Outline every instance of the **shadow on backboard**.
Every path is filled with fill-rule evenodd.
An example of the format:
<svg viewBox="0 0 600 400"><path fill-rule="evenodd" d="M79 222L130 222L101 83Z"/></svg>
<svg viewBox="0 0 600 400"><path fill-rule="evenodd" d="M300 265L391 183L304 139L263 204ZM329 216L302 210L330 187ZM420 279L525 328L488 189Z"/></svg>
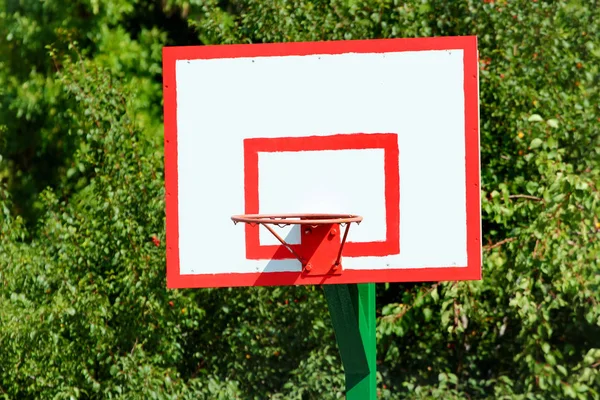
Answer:
<svg viewBox="0 0 600 400"><path fill-rule="evenodd" d="M255 285L260 286L279 285L283 284L296 285L301 283L303 277L309 277L302 270L302 264L290 250L283 245L279 245L272 257L267 263L262 272L256 280ZM321 229L299 225L293 225L286 234L284 239L286 243L293 243L291 246L295 252L305 260L310 260L318 247L315 243L320 243L327 240L329 229ZM310 281L311 284L321 285L330 279L331 275L312 275ZM301 229L309 229L311 236L310 241L313 245L301 245L301 237L304 236Z"/></svg>

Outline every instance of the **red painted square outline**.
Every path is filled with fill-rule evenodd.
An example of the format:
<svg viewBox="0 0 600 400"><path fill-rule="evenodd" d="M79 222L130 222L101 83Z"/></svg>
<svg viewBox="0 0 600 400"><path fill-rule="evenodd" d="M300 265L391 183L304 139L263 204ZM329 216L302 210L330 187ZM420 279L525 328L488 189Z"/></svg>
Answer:
<svg viewBox="0 0 600 400"><path fill-rule="evenodd" d="M384 182L386 217L386 241L356 242L348 242L344 247L344 256L348 257L371 256L382 256L399 254L399 154L397 133L376 133L372 134L356 133L354 134L340 134L324 136L296 137L261 138L244 139L244 176L245 198L245 214L260 214L259 185L259 153L340 150L356 150L379 149L384 150ZM261 245L259 237L259 226L246 224L246 259L262 260L271 259L294 259L293 255L281 245ZM294 244L290 245L296 252L301 252L300 245Z"/></svg>
<svg viewBox="0 0 600 400"><path fill-rule="evenodd" d="M287 43L167 47L163 48L163 82L165 139L166 238L167 288L193 288L321 284L338 284L374 282L404 282L472 280L481 279L482 250L481 245L480 157L479 150L479 94L477 36L456 36L410 39L388 39ZM191 275L181 274L179 252L178 174L176 62L180 60L235 58L243 57L298 56L324 54L377 53L434 50L463 50L463 73L465 140L465 165L467 252L467 265L442 267L438 266L408 269L346 270L341 274L327 278L304 276L297 272L203 274Z"/></svg>

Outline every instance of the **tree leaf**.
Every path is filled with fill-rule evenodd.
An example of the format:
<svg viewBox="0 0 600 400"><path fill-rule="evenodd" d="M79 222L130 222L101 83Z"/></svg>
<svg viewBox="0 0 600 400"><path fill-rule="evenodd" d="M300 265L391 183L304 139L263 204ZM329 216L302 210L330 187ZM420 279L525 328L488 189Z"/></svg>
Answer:
<svg viewBox="0 0 600 400"><path fill-rule="evenodd" d="M543 118L538 114L532 114L528 119L529 122L539 122L543 121Z"/></svg>
<svg viewBox="0 0 600 400"><path fill-rule="evenodd" d="M541 146L543 142L542 139L538 138L536 138L532 140L529 146L530 149L534 149L539 147Z"/></svg>

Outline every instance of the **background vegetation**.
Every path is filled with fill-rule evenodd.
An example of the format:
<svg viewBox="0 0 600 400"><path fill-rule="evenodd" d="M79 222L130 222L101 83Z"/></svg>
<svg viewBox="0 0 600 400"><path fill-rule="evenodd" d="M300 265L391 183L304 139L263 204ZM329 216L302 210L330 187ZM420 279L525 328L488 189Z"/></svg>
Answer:
<svg viewBox="0 0 600 400"><path fill-rule="evenodd" d="M478 35L480 51L482 190L485 246L483 281L378 285L378 389L382 399L416 398L600 399L600 193L600 6L597 1L493 0L244 0L0 0L0 398L263 399L324 399L344 397L341 366L321 287L300 287L167 291L165 285L164 210L162 131L161 48L165 45L185 45L460 35Z"/></svg>

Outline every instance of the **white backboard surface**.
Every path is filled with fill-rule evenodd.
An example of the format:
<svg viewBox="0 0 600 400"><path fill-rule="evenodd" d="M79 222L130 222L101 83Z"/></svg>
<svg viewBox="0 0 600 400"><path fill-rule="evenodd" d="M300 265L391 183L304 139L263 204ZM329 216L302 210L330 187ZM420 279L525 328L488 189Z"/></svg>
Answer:
<svg viewBox="0 0 600 400"><path fill-rule="evenodd" d="M167 210L168 283L170 287L195 287L463 279L476 279L481 277L477 60L475 37L447 38L165 48L165 135ZM261 248L279 244L263 227L255 244L250 244L245 227L231 223L230 216L243 213L346 213L363 215L365 222L350 229L349 242L351 257L344 253L342 275L324 279L302 277L300 262L290 255L289 259L260 258ZM290 243L298 243L300 236L295 227L279 230Z"/></svg>

